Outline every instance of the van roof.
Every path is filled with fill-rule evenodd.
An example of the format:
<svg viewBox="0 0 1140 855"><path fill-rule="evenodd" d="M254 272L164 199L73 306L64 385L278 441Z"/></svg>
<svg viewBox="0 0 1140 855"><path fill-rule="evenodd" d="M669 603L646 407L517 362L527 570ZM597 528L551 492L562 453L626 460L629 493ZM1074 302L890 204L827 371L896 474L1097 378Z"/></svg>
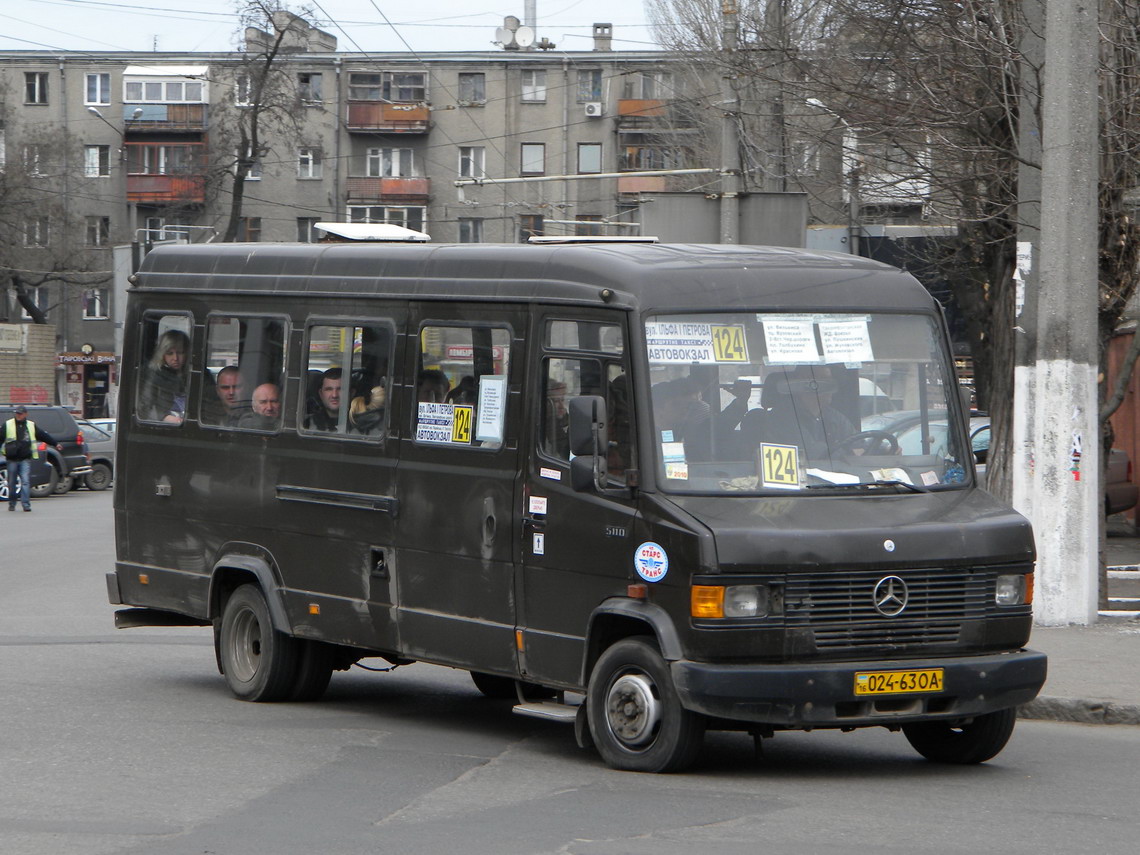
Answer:
<svg viewBox="0 0 1140 855"><path fill-rule="evenodd" d="M342 296L369 295L409 298L563 302L651 310L680 311L705 308L787 308L833 310L838 308L931 310L935 301L910 274L881 263L851 255L777 247L724 245L629 243L549 245L507 244L258 244L173 245L157 247L147 255L134 281L138 290L171 292L202 291Z"/></svg>

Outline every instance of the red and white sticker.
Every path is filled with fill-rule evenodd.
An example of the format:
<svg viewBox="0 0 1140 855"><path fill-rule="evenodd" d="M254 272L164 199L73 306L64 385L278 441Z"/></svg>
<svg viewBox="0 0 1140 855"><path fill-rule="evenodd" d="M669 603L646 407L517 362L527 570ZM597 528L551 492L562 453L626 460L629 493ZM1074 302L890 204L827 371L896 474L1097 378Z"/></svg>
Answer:
<svg viewBox="0 0 1140 855"><path fill-rule="evenodd" d="M667 554L661 546L654 542L645 542L640 545L635 552L634 559L635 569L638 575L647 582L658 582L667 575L669 562Z"/></svg>

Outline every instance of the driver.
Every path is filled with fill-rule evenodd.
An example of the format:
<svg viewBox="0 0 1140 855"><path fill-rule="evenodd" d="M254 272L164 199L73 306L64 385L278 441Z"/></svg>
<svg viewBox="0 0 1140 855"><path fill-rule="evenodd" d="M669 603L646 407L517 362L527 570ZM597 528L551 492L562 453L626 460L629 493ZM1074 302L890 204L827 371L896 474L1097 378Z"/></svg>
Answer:
<svg viewBox="0 0 1140 855"><path fill-rule="evenodd" d="M836 451L842 441L856 434L858 430L843 412L830 404L837 385L829 366L800 365L786 372L775 372L766 379L766 384L774 384L775 401L768 419L768 430L764 433L769 441L801 446L807 457L828 457Z"/></svg>

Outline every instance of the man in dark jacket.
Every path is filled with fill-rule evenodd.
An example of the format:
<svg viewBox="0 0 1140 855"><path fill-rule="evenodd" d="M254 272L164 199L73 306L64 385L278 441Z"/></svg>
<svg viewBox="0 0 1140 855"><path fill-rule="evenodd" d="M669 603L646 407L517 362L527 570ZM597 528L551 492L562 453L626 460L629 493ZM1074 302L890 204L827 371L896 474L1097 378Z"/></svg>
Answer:
<svg viewBox="0 0 1140 855"><path fill-rule="evenodd" d="M3 434L3 451L6 462L9 498L9 511L15 511L17 499L17 484L19 484L19 498L25 512L31 512L30 497L30 462L38 457L38 443L42 442L62 450L57 441L27 418L27 409L23 406L17 406L14 417L5 422Z"/></svg>

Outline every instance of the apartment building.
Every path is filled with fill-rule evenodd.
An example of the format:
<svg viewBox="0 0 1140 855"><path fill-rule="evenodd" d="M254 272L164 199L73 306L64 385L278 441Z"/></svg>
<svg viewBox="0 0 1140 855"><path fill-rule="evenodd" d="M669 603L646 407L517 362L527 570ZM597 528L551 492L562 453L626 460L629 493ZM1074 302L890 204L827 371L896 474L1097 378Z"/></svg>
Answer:
<svg viewBox="0 0 1140 855"><path fill-rule="evenodd" d="M618 173L700 166L706 132L718 119L718 80L702 80L687 66L661 52L611 51L609 24L597 24L594 50L576 52L528 50L419 54L338 53L335 38L317 29L299 28L272 67L274 102L256 98L259 67L249 64L263 33L247 31L248 52L179 54L102 52L0 52L0 223L0 266L19 271L23 294L58 331L60 401L93 416L112 408L116 352L113 246L180 236L195 241L222 238L229 222L243 112L264 106L261 143L244 182L238 241L313 241L317 221L388 222L428 231L436 242L514 242L535 234L636 234L638 193L669 189L699 189L716 176L624 176ZM21 323L33 318L11 284L0 310L0 322ZM487 180L458 188L458 178Z"/></svg>

